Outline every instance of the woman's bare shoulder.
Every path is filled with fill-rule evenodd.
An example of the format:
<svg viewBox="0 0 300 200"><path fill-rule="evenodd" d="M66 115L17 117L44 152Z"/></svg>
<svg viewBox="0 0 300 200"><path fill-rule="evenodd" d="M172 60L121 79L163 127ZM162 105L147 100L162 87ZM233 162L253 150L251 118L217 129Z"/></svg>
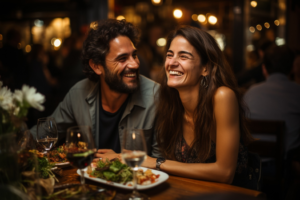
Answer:
<svg viewBox="0 0 300 200"><path fill-rule="evenodd" d="M215 93L214 98L215 102L223 101L227 101L227 100L231 101L232 100L236 100L236 96L234 91L228 87L224 86L222 86L218 88Z"/></svg>

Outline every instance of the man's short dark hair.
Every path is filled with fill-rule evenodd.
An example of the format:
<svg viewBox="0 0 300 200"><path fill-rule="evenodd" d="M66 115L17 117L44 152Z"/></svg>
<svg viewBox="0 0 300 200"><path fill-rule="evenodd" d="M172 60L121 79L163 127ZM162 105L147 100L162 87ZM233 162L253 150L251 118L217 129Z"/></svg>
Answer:
<svg viewBox="0 0 300 200"><path fill-rule="evenodd" d="M109 44L111 40L119 36L127 36L132 42L136 47L139 37L139 31L133 24L129 23L124 20L106 19L108 20L99 21L95 23L95 27L90 30L88 35L86 39L83 44L82 55L84 70L84 72L90 80L95 81L95 82L99 80L99 75L97 75L89 65L89 60L92 59L95 64L100 64L105 67L106 66L105 62L105 58L110 48Z"/></svg>
<svg viewBox="0 0 300 200"><path fill-rule="evenodd" d="M265 56L264 59L264 64L269 74L276 73L282 73L286 75L288 75L289 74L291 70L293 65L294 55L293 51L287 46L285 45L281 46L277 46L273 47L267 51Z"/></svg>

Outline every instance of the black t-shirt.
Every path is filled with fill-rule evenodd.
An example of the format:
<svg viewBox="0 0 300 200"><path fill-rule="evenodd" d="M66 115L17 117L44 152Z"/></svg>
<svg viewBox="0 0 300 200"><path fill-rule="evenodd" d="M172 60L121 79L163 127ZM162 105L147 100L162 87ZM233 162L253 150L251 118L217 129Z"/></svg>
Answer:
<svg viewBox="0 0 300 200"><path fill-rule="evenodd" d="M99 131L100 129L99 138L99 148L102 149L113 149L116 153L120 153L121 149L120 145L119 132L119 121L120 121L127 104L128 100L128 97L118 111L114 113L111 113L104 110L102 106L101 97L100 99L100 118Z"/></svg>

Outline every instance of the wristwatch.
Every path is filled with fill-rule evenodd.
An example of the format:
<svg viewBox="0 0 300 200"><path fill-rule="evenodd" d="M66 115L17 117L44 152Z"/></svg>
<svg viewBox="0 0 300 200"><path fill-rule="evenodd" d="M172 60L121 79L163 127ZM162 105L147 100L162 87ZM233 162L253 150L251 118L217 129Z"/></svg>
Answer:
<svg viewBox="0 0 300 200"><path fill-rule="evenodd" d="M156 163L156 169L159 170L160 170L160 165L166 161L166 159L162 157L158 157L160 158L157 158Z"/></svg>

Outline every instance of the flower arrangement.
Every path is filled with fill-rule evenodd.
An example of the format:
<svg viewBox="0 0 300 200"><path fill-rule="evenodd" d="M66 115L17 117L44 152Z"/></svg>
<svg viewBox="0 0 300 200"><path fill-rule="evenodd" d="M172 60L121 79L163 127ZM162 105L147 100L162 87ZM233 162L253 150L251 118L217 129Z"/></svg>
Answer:
<svg viewBox="0 0 300 200"><path fill-rule="evenodd" d="M21 90L16 90L12 93L0 80L0 162L0 184L13 186L17 190L25 192L29 199L37 199L38 196L41 195L38 188L42 186L48 191L53 191L53 184L55 176L50 170L52 166L45 158L44 160L37 158L36 154L29 149L35 149L35 143L33 143L32 135L23 129L28 129L25 123L29 108L34 108L40 111L44 111L44 106L42 106L46 98L41 94L36 92L36 88L23 85ZM12 196L10 199L14 199Z"/></svg>
<svg viewBox="0 0 300 200"><path fill-rule="evenodd" d="M26 85L23 85L21 90L15 90L13 94L6 86L2 88L3 84L0 80L0 135L11 132L18 131L20 127L25 120L28 113L28 108L32 107L40 111L44 111L44 107L40 104L44 103L45 99L44 95L37 93L35 87L30 87Z"/></svg>

